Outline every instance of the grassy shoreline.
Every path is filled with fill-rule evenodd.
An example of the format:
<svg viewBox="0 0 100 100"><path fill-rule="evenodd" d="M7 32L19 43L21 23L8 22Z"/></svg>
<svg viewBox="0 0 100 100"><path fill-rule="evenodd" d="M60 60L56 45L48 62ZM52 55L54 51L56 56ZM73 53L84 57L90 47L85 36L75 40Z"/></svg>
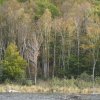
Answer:
<svg viewBox="0 0 100 100"><path fill-rule="evenodd" d="M12 83L0 84L0 92L3 93L10 91L8 90L13 90L17 91L21 93L59 93L74 94L72 93L77 94L90 94L94 92L99 94L100 92L100 87L99 83L97 84L96 82L95 87L95 92L92 85L92 82L86 82L82 80L83 81L79 81L74 79L67 80L53 79L55 80L41 81L42 80L38 81L37 85L33 85L27 86L29 85L23 85Z"/></svg>
<svg viewBox="0 0 100 100"><path fill-rule="evenodd" d="M89 94L93 93L93 88L89 88L79 89L77 86L76 88L70 87L57 87L57 86L52 88L48 87L36 86L35 85L29 86L25 86L19 85L9 84L5 85L1 84L0 87L0 92L2 93L9 92L7 90L8 87L9 89L8 90L13 90L17 91L21 93L60 93L73 94L73 93L76 94ZM99 93L100 93L100 88L94 88L97 90L94 92Z"/></svg>

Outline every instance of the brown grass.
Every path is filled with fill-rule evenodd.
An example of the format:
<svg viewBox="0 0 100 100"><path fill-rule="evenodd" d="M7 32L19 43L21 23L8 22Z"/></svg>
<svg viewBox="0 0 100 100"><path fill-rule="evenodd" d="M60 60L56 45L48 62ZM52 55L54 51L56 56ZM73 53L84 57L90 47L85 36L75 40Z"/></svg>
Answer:
<svg viewBox="0 0 100 100"><path fill-rule="evenodd" d="M67 80L63 80L59 79L56 78L56 79L44 81L42 80L38 81L37 85L28 86L26 85L8 84L1 84L0 87L0 92L7 92L9 90L13 90L18 91L22 93L66 93L71 94L69 93L80 94L89 94L93 93L92 82L86 82L84 81L80 82L74 79ZM96 86L95 91L96 93L100 93L100 85L98 84L94 84L96 85L95 88Z"/></svg>
<svg viewBox="0 0 100 100"><path fill-rule="evenodd" d="M72 88L74 87L61 87L57 86L53 87L47 87L46 85L46 87L31 85L33 86L28 86L16 85L12 84L2 85L1 83L0 88L0 92L7 92L7 89L11 90L15 90L20 92L23 93L68 93L68 94L72 93L79 94L79 93L84 94L89 94L93 93L93 89L92 88L88 88L80 89L78 87ZM95 91L96 93L100 93L100 88L96 88Z"/></svg>

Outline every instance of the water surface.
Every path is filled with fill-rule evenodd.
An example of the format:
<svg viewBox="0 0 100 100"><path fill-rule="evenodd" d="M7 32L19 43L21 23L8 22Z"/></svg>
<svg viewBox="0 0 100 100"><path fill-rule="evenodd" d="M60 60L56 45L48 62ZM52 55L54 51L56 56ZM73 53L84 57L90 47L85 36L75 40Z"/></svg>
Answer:
<svg viewBox="0 0 100 100"><path fill-rule="evenodd" d="M74 95L69 95L65 94L67 95L63 94L36 94L30 93L32 94L20 93L1 93L0 96L0 100L100 100L100 95L98 94L92 95L94 94L88 95L75 95L73 94Z"/></svg>

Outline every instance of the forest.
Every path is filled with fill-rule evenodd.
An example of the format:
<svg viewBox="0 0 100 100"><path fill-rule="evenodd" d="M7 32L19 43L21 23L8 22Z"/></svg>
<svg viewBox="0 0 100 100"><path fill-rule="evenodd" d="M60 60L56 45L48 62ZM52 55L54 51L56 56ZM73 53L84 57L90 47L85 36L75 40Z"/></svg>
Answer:
<svg viewBox="0 0 100 100"><path fill-rule="evenodd" d="M38 80L47 80L55 78L64 79L73 79L71 78L77 79L82 76L86 78L88 77L92 77L92 80L95 81L95 79L100 77L100 0L0 0L0 83L4 83L4 82L9 80L15 82L19 82L27 80L32 80L36 85Z"/></svg>

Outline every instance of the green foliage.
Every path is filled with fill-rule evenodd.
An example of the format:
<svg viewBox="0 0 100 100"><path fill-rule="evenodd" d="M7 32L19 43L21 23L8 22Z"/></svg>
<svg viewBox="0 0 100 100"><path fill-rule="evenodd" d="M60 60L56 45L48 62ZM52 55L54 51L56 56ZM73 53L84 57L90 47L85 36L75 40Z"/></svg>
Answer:
<svg viewBox="0 0 100 100"><path fill-rule="evenodd" d="M0 0L0 4L4 4L2 3L6 0Z"/></svg>
<svg viewBox="0 0 100 100"><path fill-rule="evenodd" d="M69 87L69 88L72 87L72 88L78 87L79 89L90 88L93 86L93 83L92 83L91 76L90 76L84 72L80 77L80 79L78 78L78 79L74 79L73 77L71 79L60 79L60 78L57 78L57 77L53 78L51 81L50 84L51 87L62 87L62 86ZM98 86L100 84L100 77L96 77L95 82L97 83L95 85ZM89 78L89 80L87 80ZM82 79L81 79L82 78ZM89 80L90 80L90 81Z"/></svg>
<svg viewBox="0 0 100 100"><path fill-rule="evenodd" d="M63 86L63 81L56 77L52 79L51 85L54 86Z"/></svg>
<svg viewBox="0 0 100 100"><path fill-rule="evenodd" d="M12 81L9 79L5 79L4 84L12 84Z"/></svg>
<svg viewBox="0 0 100 100"><path fill-rule="evenodd" d="M5 54L4 60L2 61L3 71L3 77L2 75L3 80L8 79L12 80L13 81L21 80L21 79L25 78L25 68L27 63L26 62L19 54L19 52L17 50L17 46L15 44L11 43L7 48Z"/></svg>
<svg viewBox="0 0 100 100"><path fill-rule="evenodd" d="M92 77L85 72L83 73L79 76L79 80L82 80L87 82L91 82L92 81Z"/></svg>
<svg viewBox="0 0 100 100"><path fill-rule="evenodd" d="M85 88L92 87L93 83L92 82L92 77L85 72L83 73L76 79L75 84L77 87L81 88Z"/></svg>
<svg viewBox="0 0 100 100"><path fill-rule="evenodd" d="M0 60L0 83L2 81L3 71L3 67L1 63L2 63Z"/></svg>
<svg viewBox="0 0 100 100"><path fill-rule="evenodd" d="M92 3L94 4L93 9L93 13L99 16L100 16L100 0L93 0Z"/></svg>
<svg viewBox="0 0 100 100"><path fill-rule="evenodd" d="M49 9L52 15L52 17L58 16L59 15L59 11L57 7L53 4L48 1L47 1L41 0L43 1L37 1L36 3L37 7L35 9L35 14L36 12L35 19L37 19L41 17L41 14L42 16L46 9Z"/></svg>
<svg viewBox="0 0 100 100"><path fill-rule="evenodd" d="M29 0L27 0L16 0L19 2L25 2Z"/></svg>
<svg viewBox="0 0 100 100"><path fill-rule="evenodd" d="M35 59L34 58L30 58L31 51L33 56L31 57L35 56L33 52L34 47L30 48L31 46L28 47L28 43L33 46L37 46L33 43L39 43L38 45L40 46L39 51L36 51L39 55L40 58L38 60L36 59L38 63L38 67L37 67L40 72L41 73L37 72L37 74L41 77L43 77L42 73L46 72L45 71L43 72L45 64L47 64L48 65L46 71L49 72L47 76L51 78L52 74L52 71L54 71L54 76L62 79L63 78L72 79L67 83L67 80L61 80L64 81L66 85L71 83L74 84L74 80L77 86L81 87L81 84L89 83L91 80L92 71L93 61L91 49L95 47L95 55L97 54L96 51L100 50L99 49L99 39L94 37L100 37L99 36L100 34L96 36L95 33L99 33L100 33L99 26L100 21L98 16L100 16L100 0L76 0L78 1L72 0L38 0L16 0L18 4L11 2L7 2L3 7L0 14L1 18L0 22L0 29L1 27L0 34L0 50L5 49L9 41L15 41L18 45L21 50L20 45L22 45L23 38L25 38L25 37L19 37L22 36L25 32L26 40L25 43L28 49L30 53L26 53L25 56L29 57L29 65L29 69L27 69L27 74L28 78L29 76L33 77L35 75L33 75L35 71L34 72L32 68L32 73L28 72L35 63L33 62L31 65L30 61ZM1 59L5 59L1 62L0 67L0 79L8 83L9 83L9 80L16 80L18 83L30 85L32 83L31 80L25 80L25 69L26 63L24 59L20 56L16 46L14 44L10 44L7 49L4 56L4 50L1 51L2 56ZM95 72L95 76L100 76L100 52L99 55L98 59L99 58L96 64ZM54 84L61 85L59 86L63 85L60 79L54 79ZM77 33L79 33L80 43L79 52L79 56L77 51L78 49L78 38ZM31 27L33 27L32 32L37 34L36 35L36 39L34 39L34 34L32 38L31 39ZM35 19L39 19L40 18L42 20L36 20L32 22L31 18L33 17L33 14ZM59 16L60 12L58 11L62 11L62 15L65 15L58 18L55 16ZM4 4L2 3L6 0L0 0L0 4ZM24 17L26 20L19 21ZM73 76L76 80L70 78ZM80 46L84 44L84 48ZM47 20L50 19L50 26L49 24L49 20ZM43 30L44 26L43 24L45 24L45 29L44 28ZM71 11L69 9L72 7ZM12 16L15 14L17 16ZM53 19L51 19L51 14ZM90 36L89 38L88 40L88 35ZM44 30L45 30L45 34L44 35ZM90 35L87 33L91 33ZM92 37L92 33L94 34ZM47 18L47 19L46 21L45 18ZM96 42L97 40L97 43L93 43ZM37 40L40 39L40 41ZM99 81L99 79L96 80ZM22 82L19 81L22 80ZM29 1L31 2L26 2ZM27 3L22 3L25 2ZM14 19L13 21L11 20Z"/></svg>
<svg viewBox="0 0 100 100"><path fill-rule="evenodd" d="M82 89L87 88L91 88L93 85L92 80L91 82L87 82L82 80L75 79L77 80L73 83L79 88Z"/></svg>
<svg viewBox="0 0 100 100"><path fill-rule="evenodd" d="M21 84L29 86L33 85L33 81L31 80L26 80Z"/></svg>
<svg viewBox="0 0 100 100"><path fill-rule="evenodd" d="M55 70L56 70L55 75L56 77L63 78L65 75L66 74L66 70L62 69L64 68L56 67Z"/></svg>
<svg viewBox="0 0 100 100"><path fill-rule="evenodd" d="M100 84L100 77L96 77L95 80L96 83Z"/></svg>

